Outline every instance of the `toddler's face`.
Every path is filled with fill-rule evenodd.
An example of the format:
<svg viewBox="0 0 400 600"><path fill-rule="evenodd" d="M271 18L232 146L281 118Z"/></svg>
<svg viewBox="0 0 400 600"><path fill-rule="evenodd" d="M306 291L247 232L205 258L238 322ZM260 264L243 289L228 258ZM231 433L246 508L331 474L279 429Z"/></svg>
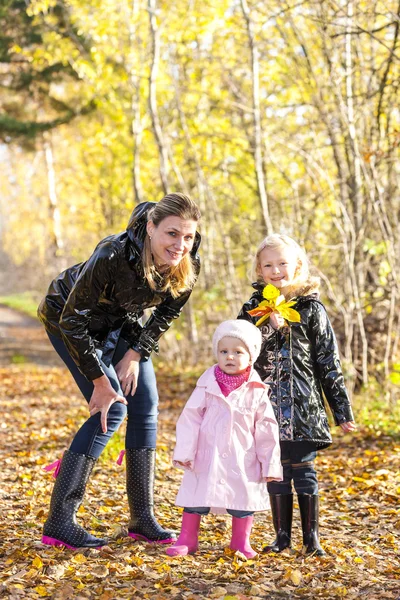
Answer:
<svg viewBox="0 0 400 600"><path fill-rule="evenodd" d="M291 247L281 246L283 247L271 248L264 248L259 255L259 268L263 279L266 284L271 284L280 289L291 284L294 278L297 266L297 257L295 252Z"/></svg>
<svg viewBox="0 0 400 600"><path fill-rule="evenodd" d="M234 375L242 373L247 369L250 364L250 355L246 346L242 341L237 338L225 336L218 342L218 365L223 372L230 375Z"/></svg>

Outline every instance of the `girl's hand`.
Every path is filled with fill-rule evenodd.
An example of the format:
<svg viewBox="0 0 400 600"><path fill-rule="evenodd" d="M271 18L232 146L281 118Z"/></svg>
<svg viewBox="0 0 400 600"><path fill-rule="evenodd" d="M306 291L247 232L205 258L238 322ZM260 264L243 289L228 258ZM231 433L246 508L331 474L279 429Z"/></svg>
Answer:
<svg viewBox="0 0 400 600"><path fill-rule="evenodd" d="M283 317L277 312L275 312L270 315L270 322L272 326L274 329L278 329L284 326L285 325L285 321Z"/></svg>
<svg viewBox="0 0 400 600"><path fill-rule="evenodd" d="M127 397L130 393L133 396L136 390L139 371L139 362L141 358L140 354L133 350L129 349L115 367L116 372L122 388L123 394Z"/></svg>
<svg viewBox="0 0 400 600"><path fill-rule="evenodd" d="M353 431L357 429L357 427L354 421L348 421L350 422L345 422L340 424L341 429L345 432L349 432Z"/></svg>
<svg viewBox="0 0 400 600"><path fill-rule="evenodd" d="M101 425L103 433L107 433L107 417L110 406L115 402L120 402L127 405L127 402L125 398L117 394L111 385L106 375L93 380L94 388L89 404L90 417L99 412L101 413Z"/></svg>
<svg viewBox="0 0 400 600"><path fill-rule="evenodd" d="M177 464L183 467L185 467L189 468L191 464L191 461L184 461L186 462L179 461L175 461L176 463Z"/></svg>

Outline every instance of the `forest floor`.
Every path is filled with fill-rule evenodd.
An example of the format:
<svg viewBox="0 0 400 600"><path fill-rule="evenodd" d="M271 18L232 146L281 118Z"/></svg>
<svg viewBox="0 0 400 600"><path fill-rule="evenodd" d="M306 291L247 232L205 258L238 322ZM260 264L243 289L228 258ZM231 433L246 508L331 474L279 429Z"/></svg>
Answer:
<svg viewBox="0 0 400 600"><path fill-rule="evenodd" d="M249 598L286 599L400 599L400 507L400 440L389 436L372 437L361 428L354 436L334 431L334 444L318 456L317 465L320 478L321 513L320 524L322 545L328 554L323 558L302 555L297 504L294 515L293 550L277 555L258 554L257 559L246 561L244 557L229 550L230 516L209 516L202 520L199 552L192 556L169 559L163 547L135 542L126 536L128 511L124 480L124 469L115 462L123 443L123 432L115 436L95 467L79 517L80 522L99 536L110 536L109 545L101 550L69 550L43 546L40 541L43 523L46 517L53 479L42 467L57 459L70 442L78 424L84 421L87 410L67 371L56 363L41 329L30 320L15 324L16 315L0 311L0 397L2 418L0 422L0 459L2 467L0 526L0 598L35 598L116 600L130 598L197 600L208 598L232 600ZM194 373L174 374L160 363L157 374L161 400L156 485L157 514L163 524L179 530L180 510L173 505L182 474L171 465L176 419L196 380ZM258 550L273 538L270 513L256 515L252 538L253 547Z"/></svg>

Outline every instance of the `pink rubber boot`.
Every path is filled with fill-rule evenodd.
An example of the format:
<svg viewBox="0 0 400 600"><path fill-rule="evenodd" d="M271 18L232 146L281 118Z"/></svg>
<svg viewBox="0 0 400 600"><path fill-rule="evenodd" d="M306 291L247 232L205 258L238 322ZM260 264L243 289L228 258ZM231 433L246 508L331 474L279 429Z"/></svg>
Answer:
<svg viewBox="0 0 400 600"><path fill-rule="evenodd" d="M252 548L249 540L252 528L253 520L253 516L249 516L244 518L232 517L232 535L230 547L231 549L239 551L248 558L253 558L258 554Z"/></svg>
<svg viewBox="0 0 400 600"><path fill-rule="evenodd" d="M201 515L183 512L181 532L175 544L166 549L166 553L170 556L184 556L188 554L194 554L198 548L198 533L200 525Z"/></svg>

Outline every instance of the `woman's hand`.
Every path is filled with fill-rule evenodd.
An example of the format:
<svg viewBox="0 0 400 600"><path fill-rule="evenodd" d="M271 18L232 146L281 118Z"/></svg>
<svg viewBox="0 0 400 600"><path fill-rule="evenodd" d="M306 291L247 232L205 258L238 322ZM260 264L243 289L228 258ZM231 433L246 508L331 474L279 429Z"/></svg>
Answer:
<svg viewBox="0 0 400 600"><path fill-rule="evenodd" d="M357 427L354 421L348 421L350 422L345 422L340 424L341 429L345 432L350 432L356 430Z"/></svg>
<svg viewBox="0 0 400 600"><path fill-rule="evenodd" d="M101 425L103 433L107 433L107 417L110 406L115 402L120 402L127 405L126 399L122 396L118 395L112 387L110 382L106 375L93 380L94 388L89 404L90 417L99 412L101 413Z"/></svg>
<svg viewBox="0 0 400 600"><path fill-rule="evenodd" d="M275 312L270 315L270 322L272 326L274 329L278 329L284 326L285 325L285 321L283 317L277 312Z"/></svg>
<svg viewBox="0 0 400 600"><path fill-rule="evenodd" d="M125 396L131 395L133 396L136 390L139 371L139 364L141 357L139 353L131 349L129 349L115 367L116 372L121 385L122 390Z"/></svg>

